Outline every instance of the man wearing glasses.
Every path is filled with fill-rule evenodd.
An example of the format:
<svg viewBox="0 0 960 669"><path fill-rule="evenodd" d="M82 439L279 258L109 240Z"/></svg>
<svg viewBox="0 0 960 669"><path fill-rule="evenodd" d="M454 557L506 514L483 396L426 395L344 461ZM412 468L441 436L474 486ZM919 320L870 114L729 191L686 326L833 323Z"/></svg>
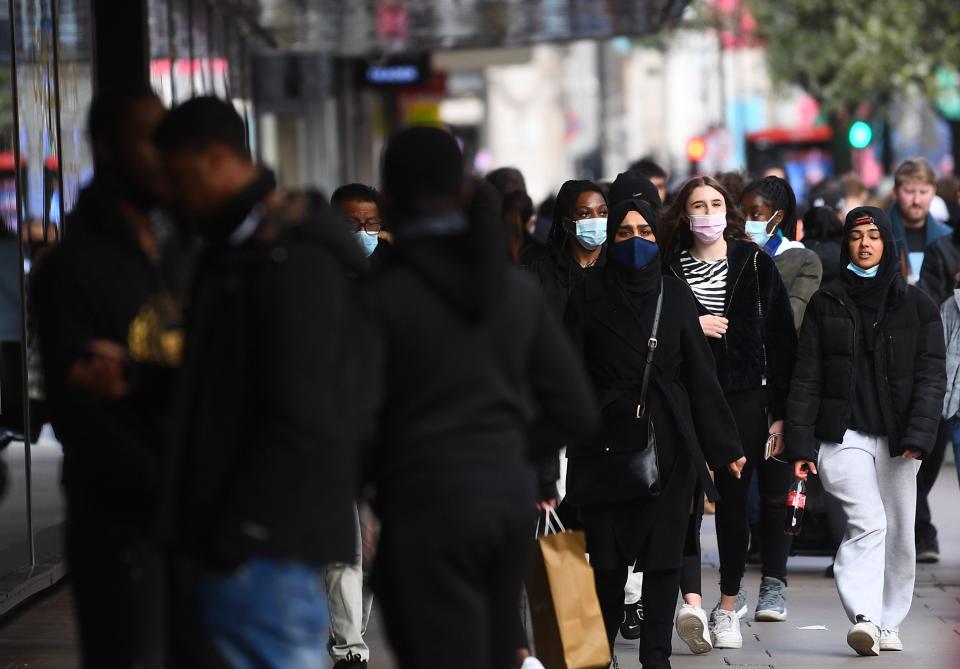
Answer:
<svg viewBox="0 0 960 669"><path fill-rule="evenodd" d="M371 515L358 508L358 541L363 541L357 548L355 564L339 563L329 565L325 571L324 582L330 615L330 633L329 650L334 663L334 669L366 668L369 660L369 649L363 638L365 633L373 601L373 593L364 576L365 548L371 541L373 532L359 518ZM379 193L370 186L355 183L339 187L331 196L331 206L347 220L356 239L363 249L372 269L378 265L388 244L380 240L379 235L382 229L379 208Z"/></svg>
<svg viewBox="0 0 960 669"><path fill-rule="evenodd" d="M363 184L353 183L338 188L332 195L331 205L345 217L369 261L372 270L382 262L389 244L381 237L382 227L380 215L380 195L374 188Z"/></svg>

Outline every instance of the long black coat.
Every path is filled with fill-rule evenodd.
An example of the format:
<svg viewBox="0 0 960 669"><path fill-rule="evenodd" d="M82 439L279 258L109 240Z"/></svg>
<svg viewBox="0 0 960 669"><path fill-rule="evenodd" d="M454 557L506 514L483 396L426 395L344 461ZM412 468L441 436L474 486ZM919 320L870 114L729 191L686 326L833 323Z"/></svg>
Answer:
<svg viewBox="0 0 960 669"><path fill-rule="evenodd" d="M728 244L728 273L724 316L729 319L729 329L721 339L710 338L709 343L714 355L720 383L725 393L761 388L766 378L767 409L773 420L784 419L786 402L795 357L797 336L788 294L773 259L753 243L732 240ZM681 279L685 277L678 257L670 265L668 272ZM707 315L708 311L697 301L698 315Z"/></svg>
<svg viewBox="0 0 960 669"><path fill-rule="evenodd" d="M929 455L936 437L946 386L944 337L938 308L926 294L896 276L887 293L885 314L878 325L875 353L877 389L886 426L890 455L899 457L905 449L915 449ZM786 458L816 460L820 442L840 443L849 424L857 358L863 348L860 318L842 280L837 280L815 293L810 301L800 333L800 342L787 409L786 436Z"/></svg>
<svg viewBox="0 0 960 669"><path fill-rule="evenodd" d="M660 461L662 491L659 497L632 502L616 502L622 491L611 491L611 503L581 507L592 560L602 569L638 559L638 569L666 569L680 566L695 483L698 477L706 489L714 490L706 468L720 469L743 455L737 429L717 379L714 361L701 329L690 288L675 278L663 277L664 301L646 406L655 422ZM606 275L590 277L571 297L565 321L585 359L602 412L604 429L598 436L568 446L568 482L577 477L602 479L605 464L592 457L602 453L606 443L646 443L645 422L635 419L657 295L651 294L638 315ZM610 515L616 517L614 535L593 532L595 525L609 526ZM568 501L577 507L576 498Z"/></svg>

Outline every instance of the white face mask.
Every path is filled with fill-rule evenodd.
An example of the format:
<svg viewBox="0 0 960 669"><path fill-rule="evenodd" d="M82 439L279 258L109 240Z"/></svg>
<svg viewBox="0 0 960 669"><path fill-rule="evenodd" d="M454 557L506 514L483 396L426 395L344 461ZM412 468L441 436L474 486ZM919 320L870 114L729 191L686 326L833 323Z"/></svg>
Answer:
<svg viewBox="0 0 960 669"><path fill-rule="evenodd" d="M704 215L688 215L691 233L704 243L709 244L714 242L721 238L727 226L726 212L721 212Z"/></svg>
<svg viewBox="0 0 960 669"><path fill-rule="evenodd" d="M595 217L597 218L581 219L576 221L576 229L575 236L579 244L585 249L590 251L594 250L600 246L606 241L607 221L606 217Z"/></svg>
<svg viewBox="0 0 960 669"><path fill-rule="evenodd" d="M767 221L747 221L745 227L747 234L758 246L763 247L769 240L773 233L768 232L769 226L779 212L778 209Z"/></svg>

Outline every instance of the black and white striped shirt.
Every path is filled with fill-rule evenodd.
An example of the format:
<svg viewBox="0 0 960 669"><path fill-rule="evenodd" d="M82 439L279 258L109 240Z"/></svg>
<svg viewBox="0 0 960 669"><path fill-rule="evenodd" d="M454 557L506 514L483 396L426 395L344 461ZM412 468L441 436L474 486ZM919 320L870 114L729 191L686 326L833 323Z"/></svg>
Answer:
<svg viewBox="0 0 960 669"><path fill-rule="evenodd" d="M681 253L681 263L685 279L697 299L711 314L719 316L724 314L728 266L727 257L714 261L704 261L696 258L687 250Z"/></svg>

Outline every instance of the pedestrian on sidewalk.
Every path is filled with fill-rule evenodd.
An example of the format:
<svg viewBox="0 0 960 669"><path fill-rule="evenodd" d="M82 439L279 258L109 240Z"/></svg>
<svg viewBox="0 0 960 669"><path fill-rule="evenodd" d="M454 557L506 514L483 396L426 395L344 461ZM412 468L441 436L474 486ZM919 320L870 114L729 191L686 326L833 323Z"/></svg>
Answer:
<svg viewBox="0 0 960 669"><path fill-rule="evenodd" d="M946 388L943 328L937 308L925 293L907 284L901 274L890 220L884 211L875 207L858 207L846 215L843 260L849 264L841 277L816 293L810 303L800 335L799 350L788 403L786 457L795 462L796 477L805 479L808 472L819 474L826 490L840 501L849 522L835 562L836 584L845 610L852 624L846 639L860 656L904 649L898 631L912 604L915 576L914 523L918 462L933 450Z"/></svg>
<svg viewBox="0 0 960 669"><path fill-rule="evenodd" d="M508 263L499 197L485 181L465 181L463 157L455 138L441 129L420 127L400 131L389 140L382 162L385 220L396 241L391 259L361 286L355 347L365 355L366 417L358 423L374 428L365 454L366 478L374 487L374 506L382 525L373 583L401 669L448 666L464 669L501 669L512 665L520 645L517 607L535 530L537 494L530 458L555 454L564 439L582 437L596 429L597 409L581 361L529 275Z"/></svg>
<svg viewBox="0 0 960 669"><path fill-rule="evenodd" d="M751 182L744 190L740 199L741 208L746 218L746 232L751 239L773 259L786 289L791 305L795 328L799 331L807 304L820 285L823 274L822 264L817 254L795 240L797 220L796 198L792 188L786 180L770 175Z"/></svg>
<svg viewBox="0 0 960 669"><path fill-rule="evenodd" d="M940 311L943 324L946 352L946 368L947 390L944 400L942 418L947 421L953 443L958 479L960 479L960 278L953 295L945 300L941 306Z"/></svg>
<svg viewBox="0 0 960 669"><path fill-rule="evenodd" d="M662 277L657 242L658 217L648 204L632 199L615 206L608 219L609 261L602 272L589 278L572 295L565 321L585 359L603 414L603 431L589 439L573 442L568 447L567 501L580 511L596 581L597 591L611 649L624 616L623 599L628 566L644 573L642 592L644 607L639 656L644 669L670 667L672 629L691 502L696 482L713 491L706 464L739 477L744 461L734 421L718 382L712 355L702 333L691 293L676 277ZM626 472L624 454L647 446L649 420L655 427L661 491L658 496L644 496ZM704 619L700 638L707 632Z"/></svg>
<svg viewBox="0 0 960 669"><path fill-rule="evenodd" d="M359 355L347 327L349 276L365 269L361 249L332 209L321 199L278 191L273 174L253 162L246 145L245 125L229 102L203 96L186 102L171 112L155 134L183 221L196 229L207 241L192 293L166 501L165 527L178 568L175 648L183 666L208 666L193 656L187 626L197 625L227 666L237 668L326 667L327 611L324 601L321 570L326 564L351 562L355 558L356 470L352 413L355 400L348 383Z"/></svg>
<svg viewBox="0 0 960 669"><path fill-rule="evenodd" d="M88 127L94 162L94 179L82 192L66 223L71 233L36 266L32 286L44 372L54 428L64 448L63 481L66 500L66 553L79 626L82 665L93 669L134 666L152 668L162 666L162 567L155 537L165 433L169 427L170 407L182 346L182 306L192 259L190 240L163 214L164 182L160 160L151 137L167 111L152 90L145 86L100 91L91 104Z"/></svg>
<svg viewBox="0 0 960 669"><path fill-rule="evenodd" d="M353 562L330 563L324 570L324 585L330 620L329 653L334 662L333 669L366 669L370 659L370 650L364 639L374 600L373 590L368 578L369 565L363 559L363 544L371 539L366 534L370 530L361 520L361 509L358 505L355 516L356 548ZM389 250L389 242L379 238L382 228L379 193L373 188L364 184L354 183L339 187L331 197L331 206L347 220L351 231L366 256L370 271L380 266Z"/></svg>
<svg viewBox="0 0 960 669"><path fill-rule="evenodd" d="M712 642L717 648L741 648L740 619L747 612L746 593L741 590L748 548L749 530L747 503L752 476L757 472L760 487L763 576L755 616L758 621L786 621L786 568L791 542L782 529L783 502L791 480L790 466L763 458L766 441L782 442L786 400L795 353L796 333L788 296L773 259L746 238L742 216L720 184L710 177L696 177L683 184L673 205L665 212L662 245L668 258L668 273L687 282L695 297L702 330L713 352L720 384L736 420L742 449L748 460L740 479L721 469L714 473L720 497L716 507L717 538L719 547L721 599L711 615ZM683 592L690 609L680 613L701 616L700 592ZM683 582L699 586L700 574L691 561ZM691 649L703 651L698 642Z"/></svg>
<svg viewBox="0 0 960 669"><path fill-rule="evenodd" d="M589 275L599 272L605 264L606 221L608 209L607 201L600 186L589 180L572 180L564 183L558 193L553 215L553 222L547 242L547 254L536 259L528 268L536 276L548 305L558 320L562 320L570 293Z"/></svg>
<svg viewBox="0 0 960 669"><path fill-rule="evenodd" d="M376 189L365 184L353 183L339 187L332 195L330 205L346 219L355 238L363 250L371 270L379 266L390 252L391 244L384 236L380 208L380 196Z"/></svg>

